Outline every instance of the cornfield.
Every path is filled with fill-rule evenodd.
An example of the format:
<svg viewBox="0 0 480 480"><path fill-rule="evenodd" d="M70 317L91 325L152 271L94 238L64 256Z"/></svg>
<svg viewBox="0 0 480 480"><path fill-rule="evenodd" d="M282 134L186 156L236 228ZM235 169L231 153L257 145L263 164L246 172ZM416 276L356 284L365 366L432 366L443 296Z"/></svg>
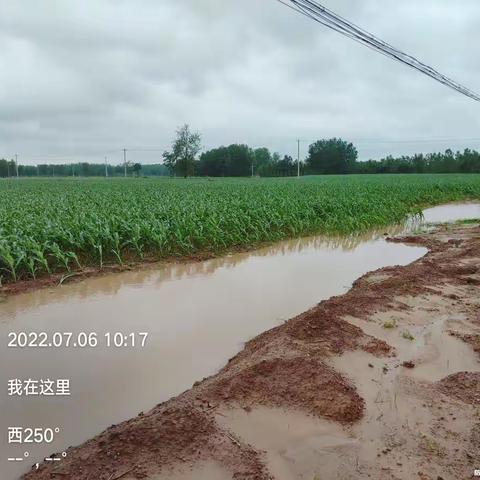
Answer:
<svg viewBox="0 0 480 480"><path fill-rule="evenodd" d="M121 264L127 261L220 252L237 247L244 247L312 233L345 234L403 222L411 214L419 213L424 207L451 201L480 198L480 175L378 175L374 176L357 176L307 177L300 179L94 179L8 180L0 181L0 281L9 282L35 278L57 272L66 272L93 265L101 268L107 264Z"/></svg>

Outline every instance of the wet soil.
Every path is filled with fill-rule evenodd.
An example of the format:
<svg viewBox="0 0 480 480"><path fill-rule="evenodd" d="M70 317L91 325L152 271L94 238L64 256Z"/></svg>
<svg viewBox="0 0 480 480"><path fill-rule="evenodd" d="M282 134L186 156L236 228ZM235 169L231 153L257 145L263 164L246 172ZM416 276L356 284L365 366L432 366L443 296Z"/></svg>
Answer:
<svg viewBox="0 0 480 480"><path fill-rule="evenodd" d="M346 294L325 300L310 310L254 338L215 375L198 382L188 391L126 422L113 426L82 445L68 449L66 458L59 463L46 462L22 477L27 480L63 479L100 480L233 479L237 480L298 479L320 480L335 479L469 479L480 465L480 356L477 348L480 331L480 225L458 226L440 226L428 233L391 240L428 247L429 254L405 267L387 267L360 277Z"/></svg>

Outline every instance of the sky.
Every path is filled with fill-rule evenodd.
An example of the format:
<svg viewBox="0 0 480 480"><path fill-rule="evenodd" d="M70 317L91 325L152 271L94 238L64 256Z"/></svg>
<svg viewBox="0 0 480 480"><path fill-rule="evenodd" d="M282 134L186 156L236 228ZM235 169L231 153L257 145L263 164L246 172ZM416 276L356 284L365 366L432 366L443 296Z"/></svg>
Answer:
<svg viewBox="0 0 480 480"><path fill-rule="evenodd" d="M356 144L361 161L391 155L480 147L480 104L410 69L321 26L273 0L81 0L1 0L0 5L0 158L18 154L19 163L27 164L83 161L121 163L123 147L128 149L128 159L148 163L160 162L162 152L170 147L177 126L187 123L202 134L203 149L234 143L245 143L296 157L297 139L301 139L301 156L305 157L309 143L319 138L341 137ZM473 90L480 92L480 37L478 0L323 0L324 5Z"/></svg>

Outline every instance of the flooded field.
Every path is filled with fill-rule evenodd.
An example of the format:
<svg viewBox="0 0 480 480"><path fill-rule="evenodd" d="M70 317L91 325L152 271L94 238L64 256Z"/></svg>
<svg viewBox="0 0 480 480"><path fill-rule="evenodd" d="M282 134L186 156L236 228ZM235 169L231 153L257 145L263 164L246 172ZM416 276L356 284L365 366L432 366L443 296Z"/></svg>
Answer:
<svg viewBox="0 0 480 480"><path fill-rule="evenodd" d="M440 222L453 222L464 219L480 219L480 203L471 202L473 203L461 203L444 205L427 209L424 212L424 221L433 223Z"/></svg>
<svg viewBox="0 0 480 480"><path fill-rule="evenodd" d="M426 248L387 243L379 233L363 237L337 239L316 237L286 241L253 252L237 254L204 262L170 265L155 269L111 275L53 289L41 290L4 299L0 302L1 366L0 381L4 386L11 378L26 379L30 378L71 379L71 397L9 397L5 389L1 391L0 404L2 414L0 428L4 431L10 426L59 427L52 444L28 448L7 446L5 436L0 446L0 470L8 480L27 470L30 465L48 455L84 441L110 425L131 417L187 389L196 381L217 371L227 360L241 349L243 342L305 310L322 300L346 292L354 280L366 272L390 265L405 265L426 254ZM72 332L74 339L81 333L96 333L100 341L96 347L33 348L6 348L9 332ZM425 221L446 221L480 216L479 204L438 207L425 212ZM106 346L106 332L119 332L125 340L120 347ZM130 333L149 332L144 346L129 346ZM7 457L24 457L27 450L30 456L22 462L6 463ZM445 361L441 355L437 362Z"/></svg>

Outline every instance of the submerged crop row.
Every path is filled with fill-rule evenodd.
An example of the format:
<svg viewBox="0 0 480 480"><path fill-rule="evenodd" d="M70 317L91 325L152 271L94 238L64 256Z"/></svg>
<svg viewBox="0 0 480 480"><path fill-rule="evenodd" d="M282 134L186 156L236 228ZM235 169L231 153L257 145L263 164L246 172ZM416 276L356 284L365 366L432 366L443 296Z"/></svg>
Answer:
<svg viewBox="0 0 480 480"><path fill-rule="evenodd" d="M300 179L251 179L185 180L166 179L20 180L0 181L0 279L4 282L30 278L54 272L75 270L85 265L104 266L107 262L120 264L126 261L187 255L203 252L218 252L230 248L247 246L315 232L328 233L349 233L401 222L411 213L418 213L422 207L449 201L480 198L480 175L394 175L388 176L308 177Z"/></svg>

